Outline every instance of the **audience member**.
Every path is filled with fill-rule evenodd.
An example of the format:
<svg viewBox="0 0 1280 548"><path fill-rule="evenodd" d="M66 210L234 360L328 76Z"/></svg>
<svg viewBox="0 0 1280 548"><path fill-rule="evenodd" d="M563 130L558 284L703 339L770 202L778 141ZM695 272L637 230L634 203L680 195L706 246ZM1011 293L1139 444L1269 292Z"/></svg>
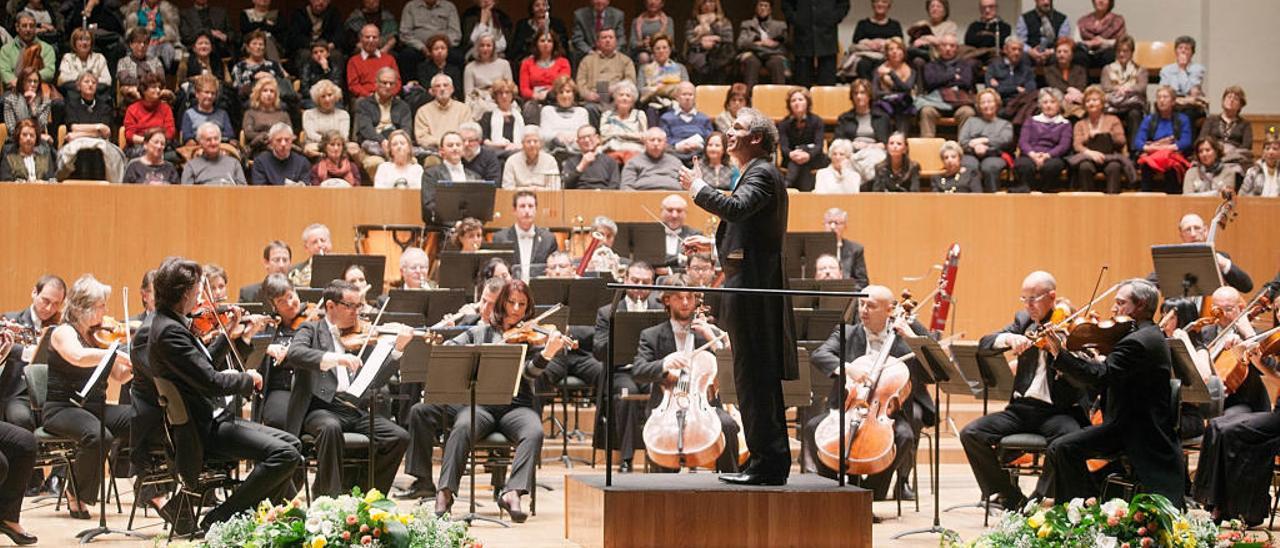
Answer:
<svg viewBox="0 0 1280 548"><path fill-rule="evenodd" d="M399 71L395 58L381 49L381 30L373 24L367 24L360 30L359 39L359 50L357 54L351 56L347 62L346 75L347 89L356 100L373 94L377 85L376 80L379 70L386 67ZM397 87L394 93L399 94L401 90ZM329 79L336 82L341 80Z"/></svg>
<svg viewBox="0 0 1280 548"><path fill-rule="evenodd" d="M1175 62L1165 66L1160 71L1160 85L1170 86L1175 94L1175 108L1180 111L1186 111L1193 122L1203 115L1208 106L1207 100L1202 87L1206 72L1205 66L1192 62L1196 49L1196 41L1188 36L1179 36L1175 41Z"/></svg>
<svg viewBox="0 0 1280 548"><path fill-rule="evenodd" d="M267 79L277 80L277 92L280 88L279 81L287 81L288 74L278 62L267 57L267 35L261 31L246 32L245 39L245 58L235 64L232 70L232 81L238 92L239 98L243 101L248 98L255 88L257 82Z"/></svg>
<svg viewBox="0 0 1280 548"><path fill-rule="evenodd" d="M147 53L148 36L145 29L134 29L128 36L128 48L129 54L118 61L115 75L120 95L126 105L139 99L140 95L139 84L150 75L161 79L164 75L164 67L159 59ZM3 66L3 56L4 48L0 48L0 78L7 78ZM4 85L8 88L14 84L7 80ZM52 65L46 65L48 70L52 71Z"/></svg>
<svg viewBox="0 0 1280 548"><path fill-rule="evenodd" d="M197 128L197 139L200 145L200 153L188 160L182 170L181 184L188 185L198 184L217 185L243 185L247 183L240 161L228 154L224 153L221 147L221 134L217 124L205 123Z"/></svg>
<svg viewBox="0 0 1280 548"><path fill-rule="evenodd" d="M790 53L785 45L788 33L786 22L772 18L772 0L755 0L754 17L741 21L737 42L738 56L742 82L751 87L757 84L762 67L768 70L767 84L785 84L787 77L787 60Z"/></svg>
<svg viewBox="0 0 1280 548"><path fill-rule="evenodd" d="M714 129L711 119L695 109L696 90L693 84L687 81L678 84L676 94L676 106L661 116L659 126L667 135L669 144L676 157L687 163L688 159L700 153L705 146L705 139ZM817 120L820 127L821 121Z"/></svg>
<svg viewBox="0 0 1280 548"><path fill-rule="evenodd" d="M1023 57L1023 45L1017 37L1006 40L1002 55L993 59L986 69L985 75L987 86L996 90L1000 95L1004 105L1001 116L1011 120L1014 125L1021 126L1026 118L1035 112L1038 98L1035 70L1031 66Z"/></svg>
<svg viewBox="0 0 1280 548"><path fill-rule="evenodd" d="M130 145L125 150L130 159L141 154L144 133L148 129L155 127L163 128L167 139L171 140L177 137L173 113L169 105L161 100L162 81L160 75L151 74L139 85L142 92L142 98L128 107L125 112L123 124L126 144Z"/></svg>
<svg viewBox="0 0 1280 548"><path fill-rule="evenodd" d="M621 190L669 190L680 191L679 174L683 166L680 160L666 151L668 142L666 133L661 128L650 128L645 132L644 153L636 155L627 162L622 171Z"/></svg>
<svg viewBox="0 0 1280 548"><path fill-rule="evenodd" d="M1244 91L1239 85L1231 85L1224 90L1221 101L1221 113L1217 116L1207 117L1201 127L1199 137L1213 137L1223 147L1221 161L1239 165L1242 169L1253 162L1253 134L1251 122L1239 115L1248 102Z"/></svg>
<svg viewBox="0 0 1280 548"><path fill-rule="evenodd" d="M813 190L814 194L852 194L860 192L864 179L862 175L855 169L851 160L853 153L852 143L848 139L836 138L828 148L830 162L828 166L818 170L815 176L815 184Z"/></svg>
<svg viewBox="0 0 1280 548"><path fill-rule="evenodd" d="M1141 188L1142 192L1163 191L1176 194L1181 189L1183 176L1190 165L1187 157L1192 149L1192 125L1187 115L1175 111L1175 92L1171 86L1163 84L1156 91L1155 110L1144 118L1135 132L1134 150L1140 154L1136 160L1142 171ZM1157 175L1161 178L1161 182L1156 181Z"/></svg>
<svg viewBox="0 0 1280 548"><path fill-rule="evenodd" d="M320 41L327 43L330 55L335 56L335 64L341 64L339 43L342 39L343 20L337 9L330 0L308 0L305 4L297 8L287 19L284 28L282 59L295 67L301 64L310 53L313 42Z"/></svg>
<svg viewBox="0 0 1280 548"><path fill-rule="evenodd" d="M427 103L418 109L414 118L414 134L417 144L424 149L432 150L438 147L440 137L444 132L456 131L461 124L472 119L471 109L464 103L454 99L454 81L448 75L438 74L431 79L431 90L434 100Z"/></svg>
<svg viewBox="0 0 1280 548"><path fill-rule="evenodd" d="M700 168L704 181L720 190L732 190L735 186L740 175L740 171L727 154L727 137L722 133L717 131L711 133L707 138L703 154L697 158L696 164Z"/></svg>
<svg viewBox="0 0 1280 548"><path fill-rule="evenodd" d="M720 0L694 0L692 18L686 22L685 47L684 58L692 80L697 84L719 84L728 83L735 54L735 46L733 38L733 24L724 14Z"/></svg>
<svg viewBox="0 0 1280 548"><path fill-rule="evenodd" d="M1003 50L1004 41L1012 35L1012 29L1010 25L999 17L998 0L979 0L978 4L979 12L979 17L967 27L963 43L970 48L970 56L980 62L986 62Z"/></svg>
<svg viewBox="0 0 1280 548"><path fill-rule="evenodd" d="M1228 164L1222 161L1223 153L1222 146L1213 136L1199 137L1194 145L1195 160L1184 176L1182 194L1207 196L1220 195L1229 195L1234 193L1238 177L1242 177L1241 168L1236 164Z"/></svg>
<svg viewBox="0 0 1280 548"><path fill-rule="evenodd" d="M504 163L502 186L505 189L526 189L557 190L561 189L560 171L554 157L544 151L539 126L529 125L524 128L521 150L510 155Z"/></svg>
<svg viewBox="0 0 1280 548"><path fill-rule="evenodd" d="M613 100L612 109L604 113L600 119L600 135L604 142L602 148L621 164L625 164L631 158L644 150L644 133L648 128L648 119L640 109L635 108L638 95L637 85L627 80L622 80L612 85L609 90Z"/></svg>
<svg viewBox="0 0 1280 548"><path fill-rule="evenodd" d="M11 87L3 97L3 120L8 127L17 127L17 123L22 120L31 120L36 124L37 132L41 143L49 143L53 141L49 130L56 91L42 83L38 72L34 66L19 68L17 79L18 85Z"/></svg>
<svg viewBox="0 0 1280 548"><path fill-rule="evenodd" d="M268 132L276 123L291 124L289 113L283 110L280 99L280 90L275 78L260 78L254 86L250 96L249 108L245 111L241 127L243 134L247 153L250 157L255 156L266 150L268 142Z"/></svg>
<svg viewBox="0 0 1280 548"><path fill-rule="evenodd" d="M1055 190L1061 187L1059 179L1066 166L1065 158L1072 145L1072 126L1061 114L1062 93L1052 88L1043 88L1039 94L1040 113L1027 120L1021 129L1019 140L1020 157L1014 162L1014 169L1018 183L1012 190L1018 192Z"/></svg>
<svg viewBox="0 0 1280 548"><path fill-rule="evenodd" d="M795 88L787 93L788 115L777 123L780 150L786 159L786 177L787 187L806 192L813 190L814 182L813 170L824 168L828 161L823 151L825 126L821 118L812 113L812 98L805 88Z"/></svg>
<svg viewBox="0 0 1280 548"><path fill-rule="evenodd" d="M554 101L542 107L539 117L541 136L548 151L560 157L565 153L574 152L577 130L584 126L592 126L591 118L586 108L576 105L577 92L573 80L567 77L560 77L553 83L551 92Z"/></svg>
<svg viewBox="0 0 1280 548"><path fill-rule="evenodd" d="M918 163L910 159L908 146L905 135L900 132L893 132L886 142L886 159L877 167L872 191L879 192L918 192L920 187L919 177L920 167Z"/></svg>
<svg viewBox="0 0 1280 548"><path fill-rule="evenodd" d="M1034 8L1022 14L1017 21L1015 28L1015 36L1024 44L1024 48L1031 61L1037 65L1047 64L1054 55L1054 48L1059 37L1071 37L1071 24L1066 15L1056 10L1053 5L1053 0L1035 0Z"/></svg>
<svg viewBox="0 0 1280 548"><path fill-rule="evenodd" d="M837 28L849 12L850 0L782 0L784 18L792 29L793 37L793 81L800 86L808 87L814 85L832 86L836 84L836 58L839 41Z"/></svg>
<svg viewBox="0 0 1280 548"><path fill-rule="evenodd" d="M898 21L888 16L892 5L892 0L870 0L871 8L871 16L861 20L856 24L851 45L840 70L842 76L860 78L870 80L875 68L886 59L885 47L889 39L896 38L901 41L904 35L903 29ZM905 59L905 46L903 51Z"/></svg>
<svg viewBox="0 0 1280 548"><path fill-rule="evenodd" d="M1057 89L1064 94L1063 115L1072 119L1078 119L1084 115L1083 96L1083 91L1088 84L1088 76L1086 68L1082 65L1074 62L1076 45L1070 38L1064 37L1059 39L1055 49L1055 63L1051 66L1045 66L1044 75L1047 86Z"/></svg>
<svg viewBox="0 0 1280 548"><path fill-rule="evenodd" d="M102 54L93 51L94 40L93 33L87 29L77 28L71 34L71 51L63 55L61 62L58 68L57 83L64 95L76 88L80 76L86 72L94 75L104 91L112 84L112 76L108 68L106 59Z"/></svg>
<svg viewBox="0 0 1280 548"><path fill-rule="evenodd" d="M363 178L359 166L349 158L348 143L340 131L328 130L323 132L318 142L318 150L320 154L311 170L310 181L312 185L323 186L340 186L345 185L353 187L361 186Z"/></svg>
<svg viewBox="0 0 1280 548"><path fill-rule="evenodd" d="M354 110L354 139L363 151L372 156L365 161L365 169L369 170L378 163L385 154L382 145L393 131L398 130L412 132L414 128L414 114L408 104L396 96L395 89L399 86L400 77L398 72L388 67L380 70L376 75L377 85L374 95L356 100Z"/></svg>
<svg viewBox="0 0 1280 548"><path fill-rule="evenodd" d="M311 163L301 154L294 152L293 145L296 137L291 127L287 123L279 122L272 125L267 133L269 149L257 155L253 162L250 183L254 185L311 185Z"/></svg>
<svg viewBox="0 0 1280 548"><path fill-rule="evenodd" d="M1101 86L1106 96L1106 112L1120 116L1129 130L1131 141L1147 110L1147 71L1133 61L1135 42L1131 36L1123 35L1117 41L1115 49L1116 60L1102 69L1101 78Z"/></svg>
<svg viewBox="0 0 1280 548"><path fill-rule="evenodd" d="M1080 52L1081 59L1091 68L1101 68L1115 61L1115 49L1118 39L1128 34L1124 17L1113 12L1114 0L1092 0L1093 11L1083 16L1077 22L1081 42L1075 46Z"/></svg>
<svg viewBox="0 0 1280 548"><path fill-rule="evenodd" d="M436 36L445 36L446 51L461 45L461 27L459 14L455 5L448 0L411 0L405 4L401 14L399 36L404 46L398 56L398 65L406 71L432 57L431 39ZM460 65L462 61L461 51L456 51L449 60L451 64ZM418 75L405 73L401 76L410 81Z"/></svg>
<svg viewBox="0 0 1280 548"><path fill-rule="evenodd" d="M497 80L491 86L491 92L494 99L494 109L482 114L479 121L484 134L484 146L498 153L499 159L504 159L512 153L520 149L524 130L524 117L514 101L515 87L514 83L508 80Z"/></svg>
<svg viewBox="0 0 1280 548"><path fill-rule="evenodd" d="M157 185L178 184L180 180L179 173L173 164L163 158L167 143L162 128L152 128L146 131L143 142L144 152L141 156L132 160L126 165L123 177L121 182L128 184L138 184Z"/></svg>
<svg viewBox="0 0 1280 548"><path fill-rule="evenodd" d="M511 81L513 77L511 65L508 61L497 56L494 34L482 33L474 41L474 59L464 67L463 78L464 96L473 113L477 115L491 110L494 105L491 91L493 83L499 80ZM483 0L489 3L493 0Z"/></svg>
<svg viewBox="0 0 1280 548"><path fill-rule="evenodd" d="M960 127L958 140L966 154L962 159L962 163L968 171L979 173L981 177L984 191L989 193L998 190L1001 172L1010 166L1004 157L1013 155L1014 136L1013 127L1010 122L997 116L1001 103L1000 94L993 89L987 88L977 95L978 115L971 117Z"/></svg>
<svg viewBox="0 0 1280 548"><path fill-rule="evenodd" d="M571 48L571 54L575 63L579 62L598 47L601 31L608 29L612 30L616 39L616 49L626 51L625 15L622 10L610 6L610 0L590 0L590 5L579 8L574 11L572 35L570 42Z"/></svg>
<svg viewBox="0 0 1280 548"><path fill-rule="evenodd" d="M906 60L906 47L901 38L894 37L884 40L885 62L874 70L874 76L870 79L871 93L875 101L875 109L893 120L897 131L908 132L911 121L918 115L915 103L915 91L917 87L919 73Z"/></svg>
<svg viewBox="0 0 1280 548"><path fill-rule="evenodd" d="M889 118L880 111L872 108L872 87L866 80L858 79L851 84L850 91L851 110L841 114L837 120L834 137L849 142L850 148L847 159L851 162L851 167L860 177L861 181L869 182L874 178L875 168L885 159L884 144L891 131Z"/></svg>
<svg viewBox="0 0 1280 548"><path fill-rule="evenodd" d="M309 88L309 93L315 106L302 112L301 123L304 140L303 153L310 158L316 158L322 156L324 152L320 145L324 133L336 132L346 140L351 124L349 112L337 107L342 100L342 90L333 81L321 80Z"/></svg>
<svg viewBox="0 0 1280 548"><path fill-rule="evenodd" d="M244 43L247 47L250 40L250 35L260 30L263 41L263 56L277 63L281 62L281 40L283 26L277 10L271 8L271 0L252 0L252 6L241 11L239 21L239 29L244 39Z"/></svg>
<svg viewBox="0 0 1280 548"><path fill-rule="evenodd" d="M679 83L689 81L689 75L685 66L670 57L675 44L669 35L659 33L647 38L652 58L651 62L642 65L637 73L638 80L636 83L640 90L642 104L658 103L663 107L670 107L674 101L676 88Z"/></svg>
<svg viewBox="0 0 1280 548"><path fill-rule="evenodd" d="M1239 194L1247 196L1280 197L1280 136L1274 127L1267 134L1264 141L1261 158L1250 167L1244 176L1244 180L1239 190Z"/></svg>
<svg viewBox="0 0 1280 548"><path fill-rule="evenodd" d="M544 102L552 83L561 76L572 76L569 60L566 58L554 31L541 31L534 36L531 54L520 61L519 83L521 96L525 101Z"/></svg>
<svg viewBox="0 0 1280 548"><path fill-rule="evenodd" d="M569 50L568 40L569 32L561 19L551 16L549 0L530 0L528 9L529 17L516 22L513 38L509 38L506 58L511 61L514 67L518 67L521 62L535 51L535 39L539 33L546 31L553 31L554 41L562 53Z"/></svg>
<svg viewBox="0 0 1280 548"><path fill-rule="evenodd" d="M907 28L906 36L910 47L908 51L909 57L914 63L922 63L934 57L941 37L946 34L959 35L959 28L957 24L949 19L949 0L926 0L926 12L927 18L917 21Z"/></svg>
<svg viewBox="0 0 1280 548"><path fill-rule="evenodd" d="M481 125L474 122L465 122L459 126L459 133L463 140L462 162L465 168L478 174L481 180L496 183L500 181L502 176L503 162L493 150L483 145L483 131Z"/></svg>
<svg viewBox="0 0 1280 548"><path fill-rule="evenodd" d="M732 127L737 117L738 113L742 108L751 106L750 95L750 89L746 85L739 82L731 85L725 99L723 106L723 110L716 118L714 122L717 131L727 134L732 133Z"/></svg>
<svg viewBox="0 0 1280 548"><path fill-rule="evenodd" d="M961 161L963 149L957 142L949 140L943 143L939 152L943 168L942 173L931 177L930 185L933 192L950 193L983 193L983 186L979 173L964 168Z"/></svg>
<svg viewBox="0 0 1280 548"><path fill-rule="evenodd" d="M423 187L433 188L440 183L455 181L462 182L480 180L480 175L473 171L466 168L462 160L464 142L460 134L454 131L449 131L442 134L439 150L441 160L439 164L423 170L421 183Z"/></svg>
<svg viewBox="0 0 1280 548"><path fill-rule="evenodd" d="M17 122L14 133L17 146L5 154L0 165L0 180L24 182L56 182L53 157L37 148L40 138L35 122L28 118Z"/></svg>
<svg viewBox="0 0 1280 548"><path fill-rule="evenodd" d="M223 135L234 135L234 130L229 116L226 111L217 107L216 102L220 87L219 80L211 75L199 75L192 82L197 102L183 113L180 125L180 142L186 145L190 145L192 150L199 148L196 142L196 128L206 122L211 122L218 125Z"/></svg>
<svg viewBox="0 0 1280 548"><path fill-rule="evenodd" d="M426 41L428 54L425 60L417 64L416 82L429 88L435 76L441 74L448 75L455 84L452 94L459 102L465 100L461 84L463 78L461 61L454 62L455 56L447 38L443 35L434 35Z"/></svg>
<svg viewBox="0 0 1280 548"><path fill-rule="evenodd" d="M130 35L134 29L142 29L148 33L147 56L158 58L167 70L172 69L178 58L180 16L177 8L166 0L131 0L122 9L125 31Z"/></svg>
<svg viewBox="0 0 1280 548"><path fill-rule="evenodd" d="M563 162L561 174L564 188L569 189L615 189L619 188L620 170L618 162L599 148L599 135L595 128L589 124L578 127L576 136L579 153L571 155Z"/></svg>
<svg viewBox="0 0 1280 548"><path fill-rule="evenodd" d="M954 117L958 126L963 126L965 121L974 114L973 103L973 95L976 91L974 84L974 72L970 62L958 57L958 45L954 35L943 35L937 44L938 58L925 64L923 71L923 89L927 96L921 98L926 104L919 111L919 119L920 133L922 137L935 137L937 120L944 112L949 113Z"/></svg>
<svg viewBox="0 0 1280 548"><path fill-rule="evenodd" d="M344 40L353 47L347 53L354 53L360 46L360 35L364 26L371 24L378 28L381 39L379 50L386 55L390 55L400 45L399 34L400 23L391 12L383 7L381 0L361 0L359 7L353 10L347 18L344 24Z"/></svg>
<svg viewBox="0 0 1280 548"><path fill-rule="evenodd" d="M576 82L579 94L585 102L592 104L597 112L605 110L604 106L609 102L606 96L609 86L621 80L629 80L633 82L637 81L635 65L631 59L619 51L618 41L611 29L605 28L599 32L595 49L583 57L576 68Z"/></svg>
<svg viewBox="0 0 1280 548"><path fill-rule="evenodd" d="M1126 151L1126 135L1122 122L1114 115L1104 113L1105 94L1099 86L1090 86L1084 90L1084 106L1086 114L1075 125L1073 135L1074 154L1066 160L1076 171L1076 190L1093 191L1095 175L1100 171L1105 174L1105 189L1107 193L1114 194L1136 179L1136 171Z"/></svg>
<svg viewBox="0 0 1280 548"><path fill-rule="evenodd" d="M21 57L28 48L38 46L39 52L39 59L43 62L39 71L39 76L42 82L53 83L57 60L55 48L37 37L37 23L33 15L28 12L19 12L15 18L16 37L12 40L0 47L0 81L4 88L11 89L16 86Z"/></svg>
<svg viewBox="0 0 1280 548"><path fill-rule="evenodd" d="M382 146L387 157L386 161L378 165L374 178L373 184L375 188L420 188L422 183L423 168L413 157L413 146L409 133L400 129L392 130Z"/></svg>
<svg viewBox="0 0 1280 548"><path fill-rule="evenodd" d="M469 60L478 58L478 48L481 36L489 35L494 41L493 57L500 57L508 48L508 41L513 35L513 28L512 19L500 8L496 7L496 0L477 0L475 5L468 7L463 13L461 19L461 26L463 42L464 59Z"/></svg>

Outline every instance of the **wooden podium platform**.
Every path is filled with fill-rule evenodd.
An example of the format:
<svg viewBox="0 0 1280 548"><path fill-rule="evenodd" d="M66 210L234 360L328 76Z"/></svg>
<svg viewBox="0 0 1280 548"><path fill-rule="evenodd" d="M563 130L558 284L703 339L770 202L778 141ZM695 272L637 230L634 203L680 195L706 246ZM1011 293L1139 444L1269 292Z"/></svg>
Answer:
<svg viewBox="0 0 1280 548"><path fill-rule="evenodd" d="M793 475L785 487L738 487L719 482L715 473L677 474L615 474L612 487L605 488L603 475L567 475L565 479L565 538L586 547L661 547L678 546L723 547L806 547L843 546L864 547L872 545L872 492L854 486L838 487L835 482L815 475Z"/></svg>

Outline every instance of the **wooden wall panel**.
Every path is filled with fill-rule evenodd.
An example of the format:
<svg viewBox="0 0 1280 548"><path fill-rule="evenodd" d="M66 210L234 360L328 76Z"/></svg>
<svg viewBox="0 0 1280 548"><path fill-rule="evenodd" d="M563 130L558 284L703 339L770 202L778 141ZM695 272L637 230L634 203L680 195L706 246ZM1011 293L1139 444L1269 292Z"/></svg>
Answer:
<svg viewBox="0 0 1280 548"><path fill-rule="evenodd" d="M1021 278L1032 269L1045 269L1058 276L1061 294L1079 304L1086 300L1100 266L1109 265L1108 282L1149 273L1152 268L1148 246L1177 240L1176 222L1185 211L1211 216L1217 200L1156 195L905 195L871 194L847 196L792 195L791 230L820 230L823 210L836 205L850 211L848 237L865 244L870 278L897 291L909 286L918 297L928 292L931 282L904 283L902 277L920 275L940 261L951 241L962 245L956 308L957 327L971 338L1004 325L1018 306L1016 298ZM261 273L260 250L268 239L284 239L300 254L302 228L319 221L333 228L336 252L353 252L355 224L419 223L418 192L407 190L290 188L245 188L0 185L0 218L2 223L0 309L11 310L27 306L32 281L45 271L58 273L69 281L86 271L113 285L135 288L143 272L169 255L184 255L203 262L217 262L229 270L233 289L257 280ZM1219 249L1228 250L1259 286L1273 277L1280 266L1280 201L1242 197L1239 219L1219 236ZM588 221L600 213L621 221L649 221L645 208L656 214L665 192L566 191L540 194L540 215L545 225L568 226L580 215ZM691 205L688 224L702 229L708 216ZM498 209L509 212L510 194L499 192ZM497 225L511 225L510 214L495 219ZM111 309L120 314L118 289Z"/></svg>

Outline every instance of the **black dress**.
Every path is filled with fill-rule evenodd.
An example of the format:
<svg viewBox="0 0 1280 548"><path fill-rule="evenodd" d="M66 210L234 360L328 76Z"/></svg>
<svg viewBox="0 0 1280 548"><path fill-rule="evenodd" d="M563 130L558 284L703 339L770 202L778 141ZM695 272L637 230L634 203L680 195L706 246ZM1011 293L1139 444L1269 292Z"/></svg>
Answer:
<svg viewBox="0 0 1280 548"><path fill-rule="evenodd" d="M1270 411L1227 415L1210 420L1205 432L1193 489L1194 498L1216 513L1221 519L1240 518L1250 526L1261 524L1269 512L1271 501L1269 489L1273 472L1275 455L1280 448L1280 410L1274 408ZM1275 361L1269 358L1266 366L1275 367Z"/></svg>

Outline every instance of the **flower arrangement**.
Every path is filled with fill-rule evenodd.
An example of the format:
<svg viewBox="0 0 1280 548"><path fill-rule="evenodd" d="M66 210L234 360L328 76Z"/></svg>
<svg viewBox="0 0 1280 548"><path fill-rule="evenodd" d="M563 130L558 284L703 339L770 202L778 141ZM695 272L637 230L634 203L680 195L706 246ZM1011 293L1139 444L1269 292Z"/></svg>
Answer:
<svg viewBox="0 0 1280 548"><path fill-rule="evenodd" d="M267 500L261 503L256 512L246 512L210 527L201 546L205 548L302 548L347 547L441 548L447 547L481 548L469 534L467 524L436 518L429 510L420 506L408 513L399 512L394 502L386 499L376 488L365 495L355 487L351 494L337 497L319 497L307 508L299 498L283 505L273 506Z"/></svg>
<svg viewBox="0 0 1280 548"><path fill-rule="evenodd" d="M1157 494L1139 494L1129 501L1115 499L1099 504L1095 498L1072 500L1065 504L1054 505L1052 501L1031 502L1020 512L1005 512L994 527L971 541L963 542L955 535L943 539L943 546L950 548L1051 547L1145 548L1154 547L1195 548L1271 546L1269 535L1264 539L1238 530L1220 529L1206 512L1181 512L1167 499Z"/></svg>

